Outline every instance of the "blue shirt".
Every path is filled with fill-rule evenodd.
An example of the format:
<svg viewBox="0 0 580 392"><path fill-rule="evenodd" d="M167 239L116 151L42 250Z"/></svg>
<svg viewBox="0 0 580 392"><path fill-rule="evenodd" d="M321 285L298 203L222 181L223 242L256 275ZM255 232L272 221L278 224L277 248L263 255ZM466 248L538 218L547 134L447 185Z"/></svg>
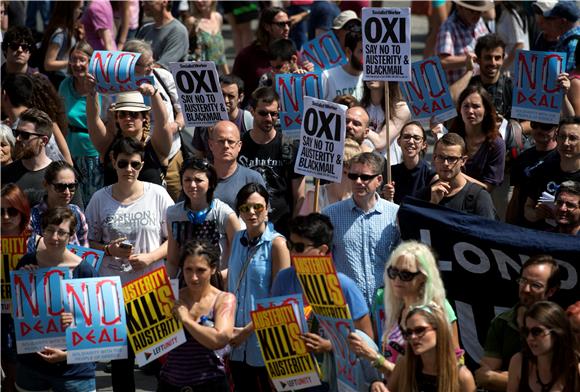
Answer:
<svg viewBox="0 0 580 392"><path fill-rule="evenodd" d="M357 321L369 313L369 309L361 292L356 285L354 281L345 275L339 272L337 275L346 301L349 307L352 319ZM299 281L294 266L280 271L277 275L272 286L271 293L272 297L295 294L302 294L304 303L309 303L303 294L302 287Z"/></svg>
<svg viewBox="0 0 580 392"><path fill-rule="evenodd" d="M281 235L273 229L270 222L256 245L251 247L245 246L240 242L241 237L246 236L246 229L237 232L232 242L232 248L228 270L228 291L233 293L237 299L237 307L235 321L235 327L243 327L251 321L250 312L256 309L256 300L270 297L272 266L272 241ZM239 346L232 349L230 360L246 362L250 366L260 367L265 365L258 343L255 331ZM241 274L250 252L254 252L246 271L240 280Z"/></svg>
<svg viewBox="0 0 580 392"><path fill-rule="evenodd" d="M334 227L333 244L333 258L337 271L343 273L354 281L363 294L368 307L371 307L376 289L382 286L385 264L392 250L399 243L400 235L396 221L396 217L399 207L395 204L381 198L376 194L376 203L374 207L366 212L357 206L352 198L335 203L325 208L322 213L329 217Z"/></svg>
<svg viewBox="0 0 580 392"><path fill-rule="evenodd" d="M576 47L578 43L578 38L569 38L571 37L580 35L580 26L576 26L559 37L557 46L553 51L560 52L565 52L567 55L567 60L565 70L565 72L569 72L573 71L576 67L575 60L575 53Z"/></svg>

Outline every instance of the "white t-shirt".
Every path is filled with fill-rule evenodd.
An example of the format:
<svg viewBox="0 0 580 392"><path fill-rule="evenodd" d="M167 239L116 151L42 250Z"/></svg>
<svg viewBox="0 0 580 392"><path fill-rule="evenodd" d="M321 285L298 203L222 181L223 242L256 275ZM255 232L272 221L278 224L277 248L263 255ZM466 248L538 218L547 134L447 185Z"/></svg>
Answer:
<svg viewBox="0 0 580 392"><path fill-rule="evenodd" d="M168 208L175 203L164 188L155 184L144 182L144 192L142 196L130 204L122 204L112 197L112 186L108 186L97 191L92 197L85 211L88 227L88 238L93 241L107 243L118 238L126 237L128 242L133 243L133 254L148 253L160 247L167 237L166 213ZM120 276L123 283L133 280L163 265L163 260L158 261L146 268L138 271L133 270L126 272L121 270L120 266L128 261L106 255L99 271L100 276Z"/></svg>
<svg viewBox="0 0 580 392"><path fill-rule="evenodd" d="M357 76L352 75L345 71L341 65L322 72L322 80L324 95L324 99L331 102L336 96L348 94L354 96L359 102L362 98L363 92L363 73Z"/></svg>

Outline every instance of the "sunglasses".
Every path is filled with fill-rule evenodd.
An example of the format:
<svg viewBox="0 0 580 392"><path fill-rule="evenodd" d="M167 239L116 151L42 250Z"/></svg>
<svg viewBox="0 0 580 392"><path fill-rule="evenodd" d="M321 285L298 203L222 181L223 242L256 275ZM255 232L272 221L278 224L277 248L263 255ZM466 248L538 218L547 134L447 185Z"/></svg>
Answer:
<svg viewBox="0 0 580 392"><path fill-rule="evenodd" d="M14 51L19 50L17 49L22 48L24 52L25 51L30 51L32 47L32 46L26 43L21 43L13 42L8 45L10 49L11 49Z"/></svg>
<svg viewBox="0 0 580 392"><path fill-rule="evenodd" d="M551 333L551 330L546 329L539 327L534 327L530 328L525 327L521 328L521 335L527 338L530 334L535 338L542 337L540 336L545 336Z"/></svg>
<svg viewBox="0 0 580 392"><path fill-rule="evenodd" d="M291 25L291 21L282 21L278 22L271 22L270 24L278 26L279 28L290 27Z"/></svg>
<svg viewBox="0 0 580 392"><path fill-rule="evenodd" d="M12 207L7 207L9 208L1 208L1 215L2 217L6 215L9 217L13 217L17 216L20 212L16 208Z"/></svg>
<svg viewBox="0 0 580 392"><path fill-rule="evenodd" d="M398 277L401 281L408 282L413 280L417 275L421 274L421 271L413 272L405 270L399 270L398 268L392 267L388 267L387 269L387 273L388 277L392 280L394 280Z"/></svg>
<svg viewBox="0 0 580 392"><path fill-rule="evenodd" d="M199 170L207 170L210 165L210 164L207 160L203 159L196 158L192 158L190 159L185 161L183 165L184 168ZM229 140L227 144L231 144L229 142Z"/></svg>
<svg viewBox="0 0 580 392"><path fill-rule="evenodd" d="M42 137L46 135L30 132L22 130L15 129L12 131L15 138L25 141L30 139L33 135L34 136Z"/></svg>
<svg viewBox="0 0 580 392"><path fill-rule="evenodd" d="M429 331L435 330L435 329L429 326L420 326L422 327L413 328L409 328L403 331L402 332L403 337L407 340L411 340L414 336L420 339Z"/></svg>
<svg viewBox="0 0 580 392"><path fill-rule="evenodd" d="M119 118L124 118L128 116L129 117L133 119L139 117L141 112L125 111L123 111L121 110L117 112Z"/></svg>
<svg viewBox="0 0 580 392"><path fill-rule="evenodd" d="M251 211L253 209L255 213L260 213L264 211L266 206L260 203L247 203L240 206L239 207L239 211L243 213L247 213Z"/></svg>
<svg viewBox="0 0 580 392"><path fill-rule="evenodd" d="M120 169L124 169L128 167L128 165L132 165L130 166L135 170L140 170L143 164L143 162L141 161L132 161L124 160L121 160L117 161L117 167Z"/></svg>
<svg viewBox="0 0 580 392"><path fill-rule="evenodd" d="M374 174L370 175L366 174L350 173L348 173L347 176L350 180L356 181L359 177L362 181L368 181L373 179L377 177L380 174Z"/></svg>
<svg viewBox="0 0 580 392"><path fill-rule="evenodd" d="M316 245L312 244L307 244L299 242L293 242L289 240L286 240L286 244L289 251L294 251L297 253L302 253L309 247L313 247Z"/></svg>
<svg viewBox="0 0 580 392"><path fill-rule="evenodd" d="M265 117L266 117L269 115L273 118L277 118L279 115L280 114L276 111L268 112L270 111L262 110L258 110L257 112L260 116Z"/></svg>
<svg viewBox="0 0 580 392"><path fill-rule="evenodd" d="M52 183L52 184L54 188L57 192L62 193L66 191L67 188L71 193L75 192L78 185L78 184L79 183L75 182L73 183Z"/></svg>

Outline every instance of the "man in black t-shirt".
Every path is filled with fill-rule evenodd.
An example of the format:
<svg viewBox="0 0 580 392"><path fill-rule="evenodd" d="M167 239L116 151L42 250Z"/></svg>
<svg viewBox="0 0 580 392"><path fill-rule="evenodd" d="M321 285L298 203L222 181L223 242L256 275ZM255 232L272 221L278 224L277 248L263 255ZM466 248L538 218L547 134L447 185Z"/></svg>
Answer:
<svg viewBox="0 0 580 392"><path fill-rule="evenodd" d="M557 154L553 154L540 165L535 171L531 178L528 186L526 192L527 197L524 209L524 215L527 220L536 224L544 225L546 219L552 219L554 211L549 199L553 197L556 193L559 185L564 181L571 180L580 182L580 117L569 117L561 120L559 126L556 137L557 143Z"/></svg>
<svg viewBox="0 0 580 392"><path fill-rule="evenodd" d="M297 214L304 200L304 177L294 174L294 165L296 149L293 143L285 138L275 127L279 114L279 96L271 87L263 87L253 91L251 103L251 110L254 116L252 129L242 136L242 147L238 159L239 163L260 173L265 181L270 197L271 212L269 214L269 221L274 223L276 230L284 234L287 230L287 223L293 214Z"/></svg>
<svg viewBox="0 0 580 392"><path fill-rule="evenodd" d="M440 205L460 211L477 215L491 219L498 219L490 194L481 185L468 181L461 170L467 159L465 143L462 137L455 133L447 133L435 143L433 157L435 170L439 178L420 192L420 198L428 200L432 203Z"/></svg>

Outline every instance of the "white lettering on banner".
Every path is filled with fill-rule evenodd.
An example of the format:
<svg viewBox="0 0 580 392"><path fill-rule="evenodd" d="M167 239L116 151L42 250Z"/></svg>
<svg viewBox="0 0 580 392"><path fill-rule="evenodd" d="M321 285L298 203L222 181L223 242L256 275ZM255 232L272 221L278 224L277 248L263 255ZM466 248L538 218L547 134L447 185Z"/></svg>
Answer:
<svg viewBox="0 0 580 392"><path fill-rule="evenodd" d="M464 242L458 242L453 245L454 257L459 265L469 272L477 274L483 274L488 273L491 269L491 263L490 259L482 249L472 244ZM523 254L519 254L519 263L502 251L496 249L490 248L493 259L502 278L506 280L514 280L509 272L508 265L513 268L514 272L519 276L521 270L521 266L530 256ZM556 260L560 267L568 273L561 274L566 278L561 281L560 288L566 290L573 289L578 283L578 273L574 265L568 262L557 259ZM420 229L420 234L421 242L427 245L431 246L431 237L430 230L426 229ZM449 272L453 271L453 261L439 260L439 269L443 272ZM468 260L466 252L476 256L478 258L470 257Z"/></svg>

